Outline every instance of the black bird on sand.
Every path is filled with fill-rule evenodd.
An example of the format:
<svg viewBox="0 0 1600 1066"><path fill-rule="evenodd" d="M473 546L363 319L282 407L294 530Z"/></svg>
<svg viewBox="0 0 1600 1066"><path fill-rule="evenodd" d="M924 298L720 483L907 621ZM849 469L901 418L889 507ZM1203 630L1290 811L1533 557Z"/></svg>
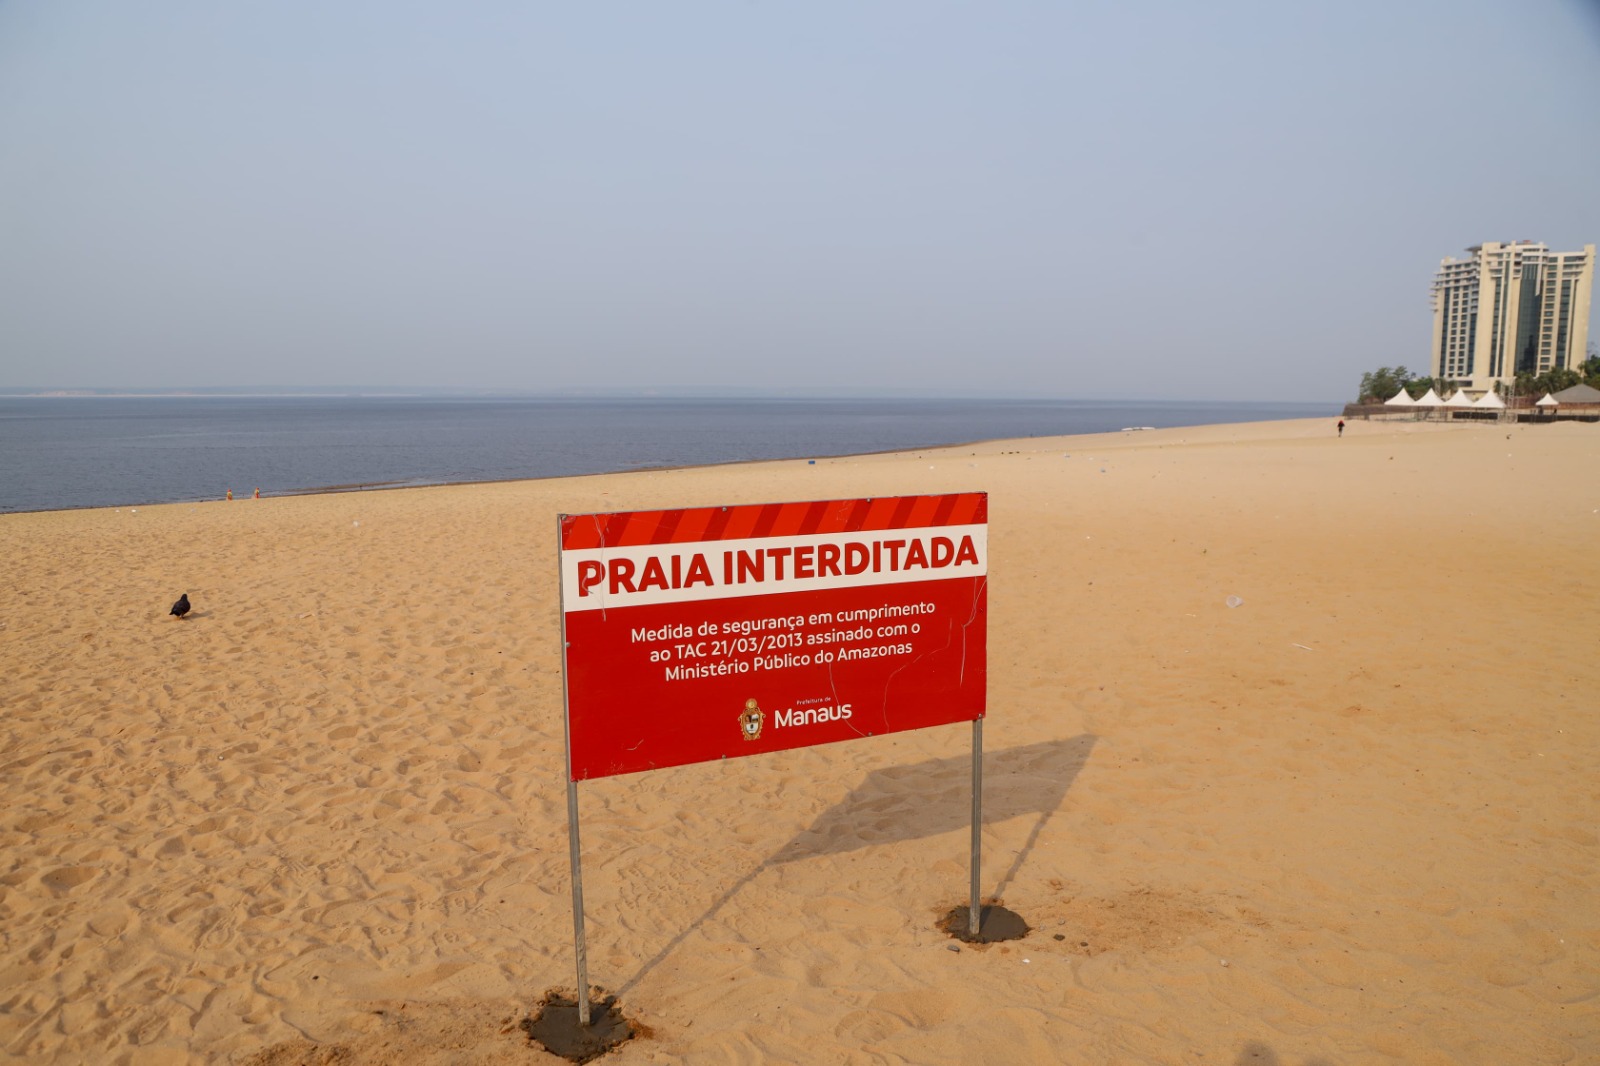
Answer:
<svg viewBox="0 0 1600 1066"><path fill-rule="evenodd" d="M172 606L170 611L170 615L180 618L184 617L191 609L191 605L185 592Z"/></svg>

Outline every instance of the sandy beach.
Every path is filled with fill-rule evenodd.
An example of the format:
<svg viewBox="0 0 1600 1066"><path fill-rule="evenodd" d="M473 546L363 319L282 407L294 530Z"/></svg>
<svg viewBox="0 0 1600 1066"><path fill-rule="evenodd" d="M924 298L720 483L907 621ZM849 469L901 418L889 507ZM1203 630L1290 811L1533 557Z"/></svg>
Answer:
<svg viewBox="0 0 1600 1066"><path fill-rule="evenodd" d="M1352 422L1339 440L1332 418L983 444L915 453L379 492L0 516L6 606L0 618L0 1063L558 1063L517 1027L541 995L575 987L568 873L556 555L556 513L980 490L989 492L989 667L983 887L1033 926L1023 941L955 950L935 922L967 897L969 730L958 726L587 782L580 786L590 975L644 1031L605 1060L620 1063L1170 1063L1248 1066L1600 1062L1600 550L1600 425L1513 427ZM181 591L195 604L186 621L167 616Z"/></svg>

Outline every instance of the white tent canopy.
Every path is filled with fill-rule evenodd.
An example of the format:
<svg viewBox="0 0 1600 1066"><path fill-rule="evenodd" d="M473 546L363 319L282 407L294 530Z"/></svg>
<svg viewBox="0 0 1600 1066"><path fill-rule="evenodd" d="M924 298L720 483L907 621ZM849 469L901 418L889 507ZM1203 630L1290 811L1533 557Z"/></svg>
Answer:
<svg viewBox="0 0 1600 1066"><path fill-rule="evenodd" d="M1536 402L1535 406L1544 407L1555 407L1560 404L1548 393L1544 394L1546 395Z"/></svg>
<svg viewBox="0 0 1600 1066"><path fill-rule="evenodd" d="M1444 402L1444 406L1454 408L1472 407L1474 402L1469 399L1463 389L1458 389Z"/></svg>
<svg viewBox="0 0 1600 1066"><path fill-rule="evenodd" d="M1415 406L1424 407L1444 407L1444 403L1431 386L1426 394L1415 401Z"/></svg>
<svg viewBox="0 0 1600 1066"><path fill-rule="evenodd" d="M1414 406L1416 401L1412 400L1408 392L1402 387L1396 395L1385 402L1385 406Z"/></svg>
<svg viewBox="0 0 1600 1066"><path fill-rule="evenodd" d="M1477 400L1473 406L1480 408L1497 409L1503 410L1506 406L1497 393L1493 391L1489 391Z"/></svg>

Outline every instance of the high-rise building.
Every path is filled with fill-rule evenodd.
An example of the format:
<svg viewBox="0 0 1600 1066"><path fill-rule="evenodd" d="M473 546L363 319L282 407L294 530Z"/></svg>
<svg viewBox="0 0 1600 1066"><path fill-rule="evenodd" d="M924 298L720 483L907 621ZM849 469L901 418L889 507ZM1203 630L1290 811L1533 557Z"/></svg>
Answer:
<svg viewBox="0 0 1600 1066"><path fill-rule="evenodd" d="M1473 392L1492 390L1496 382L1508 383L1520 372L1542 373L1557 367L1575 369L1585 361L1596 249L1592 243L1579 252L1551 252L1544 244L1522 241L1511 243L1487 243L1468 248L1468 258L1443 260L1433 283L1432 377L1462 383Z"/></svg>

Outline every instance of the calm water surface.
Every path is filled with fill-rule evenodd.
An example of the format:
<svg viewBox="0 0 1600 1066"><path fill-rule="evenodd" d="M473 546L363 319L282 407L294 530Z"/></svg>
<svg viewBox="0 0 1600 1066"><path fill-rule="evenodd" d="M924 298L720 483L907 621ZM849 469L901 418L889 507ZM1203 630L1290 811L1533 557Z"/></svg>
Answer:
<svg viewBox="0 0 1600 1066"><path fill-rule="evenodd" d="M762 459L832 456L1006 438L1102 432L1132 425L1164 427L1335 415L1337 404L1112 403L1083 401L755 400L376 398L28 398L0 397L0 512L216 499L225 493L274 495L359 486L411 485L557 476Z"/></svg>

